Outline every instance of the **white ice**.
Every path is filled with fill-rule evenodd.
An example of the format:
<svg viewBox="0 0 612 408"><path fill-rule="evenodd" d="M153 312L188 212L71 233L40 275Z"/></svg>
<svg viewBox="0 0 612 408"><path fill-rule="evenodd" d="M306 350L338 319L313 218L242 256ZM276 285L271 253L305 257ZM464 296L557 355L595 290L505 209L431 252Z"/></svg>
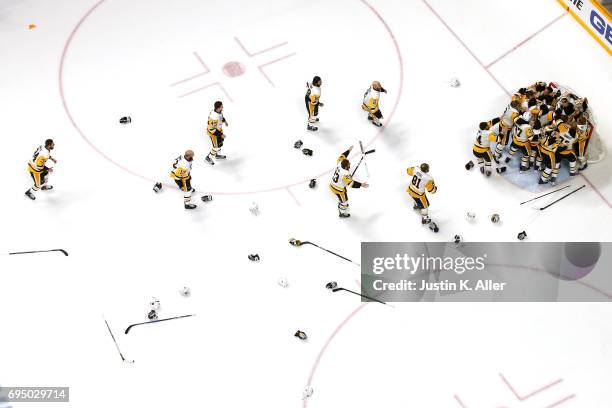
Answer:
<svg viewBox="0 0 612 408"><path fill-rule="evenodd" d="M358 297L326 291L324 283L334 280L353 290L359 287L359 268L313 247L291 248L289 237L316 242L353 259L359 259L361 241L449 241L457 233L468 241L514 241L518 232L526 230L531 241L611 241L612 158L594 165L570 184L587 188L545 211L517 204L534 195L494 175L489 179L465 170L478 122L500 114L508 100L506 92L539 80L558 81L587 96L598 118L598 133L610 145L612 72L609 55L554 1L414 0L259 1L63 0L0 1L0 130L3 142L0 251L64 248L71 254L0 257L0 386L70 385L71 407L330 407L541 408L574 394L558 406L600 408L612 407L612 327L609 304L397 304L395 309L373 304L361 308ZM335 200L326 187L338 154L360 140L377 152L368 157L371 189L350 192L351 219L338 219ZM436 235L421 226L407 193L406 167L428 162L440 191L431 197L431 215L442 231ZM192 182L199 193L213 193L214 200L188 213L167 175L173 159L189 147L196 153ZM51 136L56 142L57 169L51 178L53 192L40 192L35 203L22 196L31 183L25 165L36 147ZM202 127L215 99L223 100L229 125L224 150L229 159L210 168L202 161L210 146ZM375 78L389 90L380 103L387 122L381 132L369 124L360 108L362 93ZM319 133L305 131L304 84L315 74L324 79ZM195 312L194 318L135 328L128 336L121 333L129 324L145 320L150 297L161 300L160 318ZM123 366L101 316L106 316L125 355L137 363ZM560 379L564 380L520 403L500 377L501 373L522 397ZM221 69L230 60L244 64L244 75L228 78ZM315 153L309 158L292 147L297 138ZM151 191L155 180L168 184L158 196ZM292 336L299 328L310 336L306 343ZM469 225L463 214L474 210L478 221ZM117 119L130 114L134 123L122 127ZM302 402L302 391L312 384L313 396ZM502 222L494 226L487 218L500 213ZM261 209L258 217L248 211L254 201ZM246 259L249 253L261 254L259 264ZM178 292L186 285L193 291L187 299ZM291 283L286 289L277 284L281 276ZM520 43L517 48L488 68L484 68ZM306 185L313 176L319 183L314 190ZM455 89L448 84L454 76L462 83ZM367 179L362 167L355 178Z"/></svg>

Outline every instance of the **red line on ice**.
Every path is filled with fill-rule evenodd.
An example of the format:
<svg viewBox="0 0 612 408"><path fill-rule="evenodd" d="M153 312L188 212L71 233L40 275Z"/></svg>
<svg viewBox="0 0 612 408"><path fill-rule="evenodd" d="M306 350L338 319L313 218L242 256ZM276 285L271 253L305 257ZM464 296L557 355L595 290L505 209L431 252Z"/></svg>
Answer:
<svg viewBox="0 0 612 408"><path fill-rule="evenodd" d="M455 38L468 52L487 73L498 85L508 96L512 96L509 92L493 74L489 70L483 63L475 54L447 23L438 13L426 0L421 0L430 10Z"/></svg>
<svg viewBox="0 0 612 408"><path fill-rule="evenodd" d="M264 71L263 68L264 67L280 61L290 57L296 55L295 51L294 53L289 54L272 61L266 63L258 66L259 70L272 86L275 87L275 85Z"/></svg>
<svg viewBox="0 0 612 408"><path fill-rule="evenodd" d="M608 206L608 207L612 207L610 203L607 199L592 183L581 171L579 174L587 183L588 183L592 190L596 192L599 196Z"/></svg>
<svg viewBox="0 0 612 408"><path fill-rule="evenodd" d="M531 393L521 396L510 383L503 375L501 372L499 375L502 380L507 386L519 401L524 401L556 385L560 384L564 380L559 379L540 388L531 392Z"/></svg>
<svg viewBox="0 0 612 408"><path fill-rule="evenodd" d="M541 33L565 16L567 15L567 11L566 13L561 14L534 33L526 38L522 41L493 61L486 66L487 69L498 62L505 57L519 48L539 34Z"/></svg>
<svg viewBox="0 0 612 408"><path fill-rule="evenodd" d="M463 408L467 408L467 407L457 395L454 395L454 397L458 404Z"/></svg>
<svg viewBox="0 0 612 408"><path fill-rule="evenodd" d="M252 57L266 52L285 45L289 43L288 42L284 42L270 47L254 53L250 53L242 43L237 37L234 37L235 40L245 53L250 57Z"/></svg>
<svg viewBox="0 0 612 408"><path fill-rule="evenodd" d="M290 189L290 187L286 187L287 192L288 192L298 206L301 206L300 202L299 202L294 194Z"/></svg>
<svg viewBox="0 0 612 408"><path fill-rule="evenodd" d="M210 73L210 69L208 67L204 62L197 52L194 51L193 53L196 58L205 69L205 71L194 75L185 79L176 82L170 85L172 87L182 83L187 82L191 80L207 74Z"/></svg>
<svg viewBox="0 0 612 408"><path fill-rule="evenodd" d="M547 406L546 408L553 408L557 407L566 402L576 397L575 393L570 395L552 404Z"/></svg>
<svg viewBox="0 0 612 408"><path fill-rule="evenodd" d="M333 332L328 339L319 353L315 362L311 370L310 375L308 379L307 386L311 386L314 375L316 371L324 353L335 337L346 324L360 311L366 306L368 305L368 303L364 303L357 308L344 319ZM308 405L308 399L305 399L303 403L303 408L306 408Z"/></svg>
<svg viewBox="0 0 612 408"><path fill-rule="evenodd" d="M230 96L222 85L218 82L215 82L204 86L188 92L179 96L179 98L181 98L206 89L214 86L218 86L231 102L233 102L232 98Z"/></svg>

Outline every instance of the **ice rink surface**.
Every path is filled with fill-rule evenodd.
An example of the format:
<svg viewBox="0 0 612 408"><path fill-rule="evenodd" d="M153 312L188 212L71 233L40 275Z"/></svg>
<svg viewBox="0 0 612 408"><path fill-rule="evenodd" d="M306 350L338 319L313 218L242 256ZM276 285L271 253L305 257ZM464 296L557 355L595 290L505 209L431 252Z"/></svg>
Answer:
<svg viewBox="0 0 612 408"><path fill-rule="evenodd" d="M478 123L501 114L513 90L539 80L560 82L589 98L603 143L610 146L612 67L607 53L553 0L477 1L424 0L250 1L31 1L0 1L0 106L3 147L0 251L67 248L69 257L52 254L0 257L0 384L5 386L70 385L73 407L342 407L521 408L572 407L609 408L612 404L612 308L607 304L395 304L396 308L360 303L358 297L328 292L323 284L333 280L355 290L359 289L359 268L312 247L295 248L286 243L290 237L313 241L358 261L361 241L449 241L456 233L471 241L513 241L523 229L532 241L611 241L612 158L593 165L569 184L587 188L545 211L518 203L535 195L495 175L489 179L465 170ZM377 152L368 157L369 179L361 166L355 178L369 181L371 189L350 191L351 219L338 219L335 199L326 188L338 154L360 140ZM428 162L439 191L431 197L430 214L442 229L438 235L421 226L407 193L406 167ZM57 167L50 180L56 188L32 202L22 195L31 183L25 167L35 148L51 136L56 142ZM214 100L223 99L229 124L224 152L229 159L209 168L203 160L211 145L202 130ZM168 174L173 160L188 148L195 150L193 177L198 210L186 212ZM323 78L320 132L307 134L303 86L315 74ZM372 80L379 80L389 92L380 99L386 125L380 130L370 125L360 107L362 95ZM146 320L147 302L152 295L161 299L160 318L195 312L194 318L135 328L128 336L121 333L129 324ZM125 355L137 363L123 366L101 316L106 316ZM297 138L315 153L308 158L292 147ZM314 395L304 403L300 397L305 386L313 386ZM151 189L155 180L168 184L158 196ZM298 328L310 335L306 343L292 336ZM130 114L134 123L122 127L117 119ZM178 290L188 284L193 296L182 298ZM477 220L469 225L463 214L475 211ZM502 222L494 226L487 218L499 212ZM201 203L201 193L213 193L213 202ZM253 201L261 208L259 217L249 213ZM261 254L259 264L246 259L249 253ZM278 277L287 277L289 288L278 286ZM457 89L448 85L454 76L462 83ZM313 190L306 184L315 176L319 184Z"/></svg>

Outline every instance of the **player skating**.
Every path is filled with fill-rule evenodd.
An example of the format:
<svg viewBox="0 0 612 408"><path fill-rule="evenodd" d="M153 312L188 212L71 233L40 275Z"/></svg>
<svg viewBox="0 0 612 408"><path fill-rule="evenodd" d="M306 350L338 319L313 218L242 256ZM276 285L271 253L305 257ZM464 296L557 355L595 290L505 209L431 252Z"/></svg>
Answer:
<svg viewBox="0 0 612 408"><path fill-rule="evenodd" d="M189 210L194 209L198 206L191 203L191 198L194 191L191 185L191 171L194 154L193 150L187 150L183 155L176 158L173 164L173 169L170 174L180 189L184 194L184 208Z"/></svg>
<svg viewBox="0 0 612 408"><path fill-rule="evenodd" d="M216 163L212 159L226 159L225 155L220 154L220 151L223 145L225 137L223 130L223 125L228 126L228 124L223 114L223 103L217 100L214 104L214 109L210 112L207 125L207 133L211 140L212 147L209 153L206 157L205 160L208 164L213 165Z"/></svg>
<svg viewBox="0 0 612 408"><path fill-rule="evenodd" d="M366 182L360 182L353 180L350 168L350 161L347 159L353 147L352 145L348 150L342 153L337 160L337 167L333 174L331 182L329 186L331 191L339 200L338 209L340 218L346 218L350 217L348 197L347 188L368 188L369 184Z"/></svg>
<svg viewBox="0 0 612 408"><path fill-rule="evenodd" d="M41 190L45 191L53 189L52 185L47 184L49 174L53 172L53 167L57 162L57 160L51 156L51 152L54 148L54 141L51 139L47 139L43 147L42 145L34 152L32 159L28 164L28 170L34 182L33 186L25 192L25 195L32 200L36 200L35 193Z"/></svg>
<svg viewBox="0 0 612 408"><path fill-rule="evenodd" d="M314 76L312 82L307 84L307 88L305 98L306 109L308 114L307 130L312 131L317 131L318 127L314 125L319 122L318 113L319 107L323 107L323 103L320 103L322 79L318 76Z"/></svg>
<svg viewBox="0 0 612 408"><path fill-rule="evenodd" d="M380 121L383 117L379 107L380 93L384 93L388 92L384 89L379 81L373 81L371 86L365 93L363 98L362 109L368 113L368 118L372 123L374 125L378 127L382 127L382 123Z"/></svg>
<svg viewBox="0 0 612 408"><path fill-rule="evenodd" d="M480 122L479 129L473 148L473 154L477 159L480 170L480 172L488 177L491 175L491 163L493 159L493 155L491 151L491 147L490 143L497 140L497 136L493 130L491 130L494 125L500 122L500 118L495 118L491 121L487 122Z"/></svg>
<svg viewBox="0 0 612 408"><path fill-rule="evenodd" d="M407 191L415 202L413 209L420 211L422 222L422 224L430 224L430 228L436 232L438 228L436 224L432 222L428 214L429 202L426 193L428 192L433 194L437 191L437 187L434 182L433 178L428 174L429 170L429 166L426 162L417 167L409 167L407 170L407 174L412 177Z"/></svg>

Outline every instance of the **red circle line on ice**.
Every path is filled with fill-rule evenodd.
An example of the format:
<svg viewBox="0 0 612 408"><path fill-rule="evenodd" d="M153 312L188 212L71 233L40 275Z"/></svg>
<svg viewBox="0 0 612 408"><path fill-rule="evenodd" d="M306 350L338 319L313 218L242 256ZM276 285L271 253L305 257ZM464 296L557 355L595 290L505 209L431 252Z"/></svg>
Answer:
<svg viewBox="0 0 612 408"><path fill-rule="evenodd" d="M329 346L333 341L338 333L344 328L346 324L350 321L369 304L369 302L365 302L352 311L349 315L342 320L330 335L319 352L308 377L306 387L312 386L314 377L321 361ZM608 292L582 280L578 279L573 281L577 284L582 286L608 299L612 300L612 293L608 293ZM537 273L550 273L544 270L536 268L527 268L529 271ZM510 268L525 268L524 266L514 265L495 265L498 266L502 266ZM303 402L303 408L307 408L309 399L307 397ZM455 399L459 398L455 394Z"/></svg>
<svg viewBox="0 0 612 408"><path fill-rule="evenodd" d="M106 0L99 0L83 15L71 32L64 46L60 61L59 72L59 92L66 115L77 132L90 147L108 161L116 166L132 175L155 184L157 181L136 172L115 160L96 146L89 138L81 128L72 114L65 94L64 83L64 66L71 45L78 31L99 6L106 2ZM386 22L374 7L369 4L366 0L358 0L371 11L384 27L393 43L397 56L399 68L399 83L397 97L395 101L385 124L370 141L366 142L366 147L371 145L384 131L393 117L399 103L401 99L404 79L402 55L397 41L392 31ZM247 191L237 191L221 192L205 191L209 194L218 194L235 195L260 193L276 191L307 183L313 178L318 178L332 171L331 168L315 176L311 176L303 180L289 184L257 190ZM236 66L232 66L231 75L229 72L225 75L236 76L243 74L240 70L235 70ZM175 189L175 185L163 183L167 186ZM236 64L234 61L227 64Z"/></svg>

